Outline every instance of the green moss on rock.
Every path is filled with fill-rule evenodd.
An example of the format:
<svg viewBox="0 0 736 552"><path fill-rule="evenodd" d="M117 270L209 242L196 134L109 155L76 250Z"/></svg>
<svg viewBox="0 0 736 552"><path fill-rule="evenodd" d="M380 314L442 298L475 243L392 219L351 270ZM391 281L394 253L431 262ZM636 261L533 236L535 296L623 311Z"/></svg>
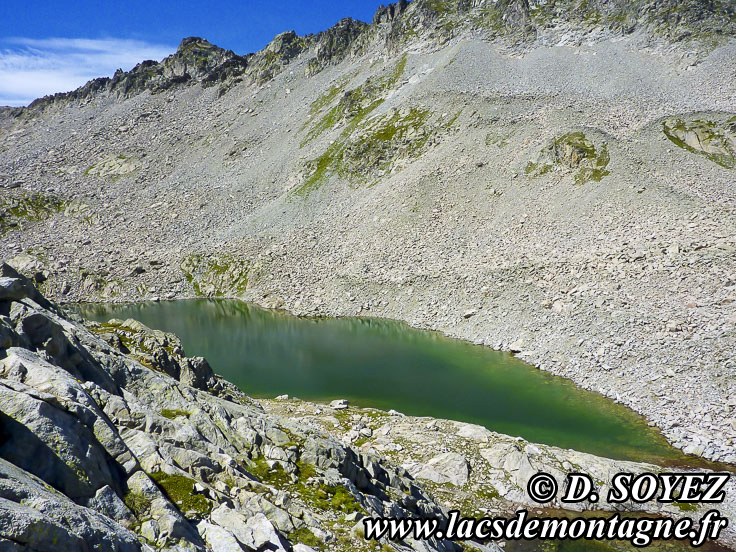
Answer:
<svg viewBox="0 0 736 552"><path fill-rule="evenodd" d="M192 286L197 295L210 297L214 296L241 295L245 293L248 285L248 277L250 269L250 263L231 255L224 255L208 257L197 254L186 257L180 266L185 278Z"/></svg>
<svg viewBox="0 0 736 552"><path fill-rule="evenodd" d="M302 141L302 147L337 125L345 122L346 126L338 141L344 140L367 116L383 103L386 93L393 89L403 74L407 61L407 56L403 55L390 71L379 77L369 78L361 85L345 92L337 104L321 117L313 126ZM340 93L341 89L330 90L326 99L316 101L318 106L326 105Z"/></svg>
<svg viewBox="0 0 736 552"><path fill-rule="evenodd" d="M169 419L175 419L180 416L187 417L189 416L189 412L183 410L173 409L164 409L160 412L162 416Z"/></svg>
<svg viewBox="0 0 736 552"><path fill-rule="evenodd" d="M298 544L300 543L317 549L321 547L322 541L317 537L307 528L303 527L292 532L287 535L289 540L293 544Z"/></svg>
<svg viewBox="0 0 736 552"><path fill-rule="evenodd" d="M321 485L315 489L310 501L317 507L324 510L333 510L345 513L362 512L362 508L355 498L346 488L341 485L333 486Z"/></svg>
<svg viewBox="0 0 736 552"><path fill-rule="evenodd" d="M0 198L0 236L11 230L22 228L24 222L39 222L47 219L64 210L67 203L56 197L38 193L34 193L15 197L6 197Z"/></svg>
<svg viewBox="0 0 736 552"><path fill-rule="evenodd" d="M339 80L336 84L332 85L327 91L322 94L314 101L310 104L310 115L314 115L327 106L342 92L347 84L352 78L355 75L351 75Z"/></svg>
<svg viewBox="0 0 736 552"><path fill-rule="evenodd" d="M408 107L406 108L389 110L386 114L363 121L362 115L358 115L345 129L338 140L329 145L322 155L307 162L305 169L306 175L301 185L292 192L294 195L305 196L317 189L333 176L338 176L346 180L355 187L365 184L372 184L381 176L399 170L403 161L416 159L423 154L438 135L449 131L454 125L461 112L441 117L424 108Z"/></svg>
<svg viewBox="0 0 736 552"><path fill-rule="evenodd" d="M245 466L246 470L263 483L285 490L298 496L303 500L318 509L343 513L360 512L364 511L357 499L343 485L328 485L323 482L317 470L313 465L302 462L297 462L296 478L287 472L277 461L271 466L263 456L249 460Z"/></svg>
<svg viewBox="0 0 736 552"><path fill-rule="evenodd" d="M186 515L202 518L208 515L211 511L213 506L212 502L203 496L194 492L195 481L188 477L177 474L168 474L164 472L155 472L149 475L159 486L173 503L176 504L180 511Z"/></svg>
<svg viewBox="0 0 736 552"><path fill-rule="evenodd" d="M129 491L123 495L123 501L128 508L135 516L140 522L148 515L151 505L151 500L143 494Z"/></svg>
<svg viewBox="0 0 736 552"><path fill-rule="evenodd" d="M286 486L292 483L290 475L286 472L281 464L275 463L272 468L264 457L259 457L248 462L246 466L247 471L256 477L262 482L280 488Z"/></svg>
<svg viewBox="0 0 736 552"><path fill-rule="evenodd" d="M678 508L681 512L692 512L697 511L697 505L692 503L674 502L673 505Z"/></svg>

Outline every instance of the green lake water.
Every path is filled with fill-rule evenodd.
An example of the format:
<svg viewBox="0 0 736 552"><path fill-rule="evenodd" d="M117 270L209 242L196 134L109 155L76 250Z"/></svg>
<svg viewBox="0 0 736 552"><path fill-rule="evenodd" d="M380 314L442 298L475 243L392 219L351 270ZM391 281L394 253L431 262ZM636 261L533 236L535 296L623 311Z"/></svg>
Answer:
<svg viewBox="0 0 736 552"><path fill-rule="evenodd" d="M254 397L272 397L283 394L321 402L343 397L355 405L397 410L409 415L431 416L480 424L492 430L538 442L619 459L655 462L668 465L684 465L692 463L634 412L599 395L579 389L570 382L541 371L507 354L444 337L434 332L415 330L400 322L362 318L306 319L255 307L237 300L201 300L115 305L86 305L75 307L80 314L97 321L134 318L153 328L175 333L181 338L186 354L206 357L215 371Z"/></svg>

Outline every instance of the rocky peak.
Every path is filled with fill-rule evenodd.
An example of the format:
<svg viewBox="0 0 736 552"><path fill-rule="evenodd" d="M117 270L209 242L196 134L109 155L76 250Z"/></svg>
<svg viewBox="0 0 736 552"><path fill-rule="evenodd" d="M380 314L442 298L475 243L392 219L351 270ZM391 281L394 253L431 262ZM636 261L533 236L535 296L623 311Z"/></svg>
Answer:
<svg viewBox="0 0 736 552"><path fill-rule="evenodd" d="M35 101L29 106L30 110L42 109L56 102L72 100L87 100L99 93L107 92L121 98L126 98L147 90L154 94L167 90L175 86L192 81L208 86L231 79L239 78L245 71L248 65L246 58L212 44L205 39L198 37L189 37L182 40L176 52L160 62L149 60L143 61L127 72L118 69L112 78L102 78L94 79L75 91L48 96Z"/></svg>
<svg viewBox="0 0 736 552"><path fill-rule="evenodd" d="M293 30L281 33L274 38L265 49L259 52L248 56L249 66L248 74L258 83L263 83L271 79L282 70L290 61L298 56L302 52L309 47L309 41L308 37L300 37Z"/></svg>
<svg viewBox="0 0 736 552"><path fill-rule="evenodd" d="M266 52L271 52L275 54L282 55L288 58L293 57L293 55L299 51L298 45L299 41L298 40L299 38L295 31L292 30L281 33L274 38L266 48Z"/></svg>
<svg viewBox="0 0 736 552"><path fill-rule="evenodd" d="M381 4L374 15L372 22L374 25L378 24L391 22L403 13L409 4L406 0L401 0L397 3L390 4L387 6Z"/></svg>
<svg viewBox="0 0 736 552"><path fill-rule="evenodd" d="M329 64L341 61L349 54L352 49L356 47L358 40L369 25L363 22L355 20L351 18L344 18L335 25L326 31L319 33L316 37L315 57L310 60L308 65L307 74L312 75L318 72Z"/></svg>
<svg viewBox="0 0 736 552"><path fill-rule="evenodd" d="M204 38L192 36L193 37L187 37L183 39L177 49L177 52L181 52L185 50L190 47L198 45L208 46L212 47L212 44Z"/></svg>
<svg viewBox="0 0 736 552"><path fill-rule="evenodd" d="M175 54L166 58L158 65L162 66L164 75L199 80L209 76L214 71L227 63L232 70L238 68L240 72L244 71L247 65L246 59L237 55L232 50L226 50L212 44L205 39L197 37L188 37L182 41Z"/></svg>
<svg viewBox="0 0 736 552"><path fill-rule="evenodd" d="M688 41L688 48L706 51L736 34L736 4L722 0L710 0L705 2L668 0L627 2L620 0L591 0L584 2L573 0L437 0L416 0L408 4L402 3L379 7L372 22L378 25L390 24L390 29L386 34L386 45L390 51L399 50L417 38L440 45L457 36L469 32L491 39L510 39L510 43L529 47L559 41L563 36L567 42L586 40L593 33L599 39L627 34L640 30L648 43L665 45L684 41Z"/></svg>

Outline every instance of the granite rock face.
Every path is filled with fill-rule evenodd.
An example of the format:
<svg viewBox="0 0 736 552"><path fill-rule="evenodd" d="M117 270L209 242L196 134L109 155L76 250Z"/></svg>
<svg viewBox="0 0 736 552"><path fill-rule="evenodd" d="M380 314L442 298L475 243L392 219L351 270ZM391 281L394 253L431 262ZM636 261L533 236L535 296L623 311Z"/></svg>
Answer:
<svg viewBox="0 0 736 552"><path fill-rule="evenodd" d="M449 509L458 510L465 515L510 517L521 508L539 513L540 504L528 495L528 482L533 475L543 471L555 479L561 492L545 506L555 511L565 510L569 512L594 511L605 517L614 513L635 512L675 518L689 517L698 518L712 508L713 504L702 503L683 508L681 504L666 504L655 501L640 503L630 500L617 504L609 504L605 499L612 488L614 476L619 473L699 472L697 468L665 468L653 464L618 460L527 441L521 438L497 433L481 426L450 420L409 416L399 413L351 406L338 412L335 408L298 399L280 398L259 401L266 411L298 420L303 426L326 429L345 443L355 446L360 452L383 456L403 467ZM561 499L567 487L569 473L583 473L591 476L600 499L596 502L564 503ZM729 520L736 519L736 482L732 480L725 485L725 500L716 507ZM732 548L736 543L736 530L730 525L720 534L720 544Z"/></svg>

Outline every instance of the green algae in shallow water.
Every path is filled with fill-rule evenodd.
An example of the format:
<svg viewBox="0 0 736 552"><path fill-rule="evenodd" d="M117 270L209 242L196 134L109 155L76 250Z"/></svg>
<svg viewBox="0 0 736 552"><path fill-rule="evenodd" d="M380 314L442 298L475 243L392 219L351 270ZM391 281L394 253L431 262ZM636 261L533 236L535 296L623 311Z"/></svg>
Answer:
<svg viewBox="0 0 736 552"><path fill-rule="evenodd" d="M687 457L667 444L666 440L640 416L625 407L526 364L509 355L442 336L436 333L411 329L403 323L372 319L304 319L257 308L237 300L201 300L120 305L96 305L80 308L82 315L99 321L134 318L151 327L178 334L188 355L206 356L215 371L253 396L272 397L284 393L310 400L348 399L355 405L397 410L407 414L452 419L480 424L498 432L521 436L529 440L623 460L649 461L666 465L703 465L700 460Z"/></svg>

